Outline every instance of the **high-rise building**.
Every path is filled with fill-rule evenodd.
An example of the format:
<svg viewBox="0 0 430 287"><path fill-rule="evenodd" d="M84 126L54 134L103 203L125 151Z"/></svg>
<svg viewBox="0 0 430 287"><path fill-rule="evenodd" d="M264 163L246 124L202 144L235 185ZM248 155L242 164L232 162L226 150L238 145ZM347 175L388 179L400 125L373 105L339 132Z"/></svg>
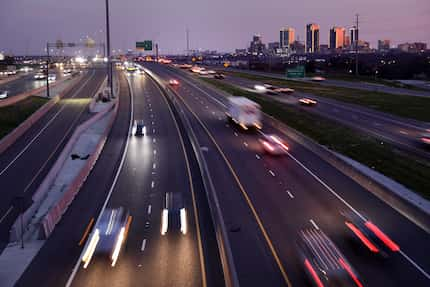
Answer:
<svg viewBox="0 0 430 287"><path fill-rule="evenodd" d="M330 49L334 50L337 49L341 49L344 47L345 41L345 28L341 27L337 27L335 26L330 29L329 41Z"/></svg>
<svg viewBox="0 0 430 287"><path fill-rule="evenodd" d="M378 51L386 51L390 50L390 40L378 40Z"/></svg>
<svg viewBox="0 0 430 287"><path fill-rule="evenodd" d="M261 35L257 34L256 33L253 37L253 39L250 44L249 52L253 54L258 54L263 53L265 49L265 45L262 43L262 39Z"/></svg>
<svg viewBox="0 0 430 287"><path fill-rule="evenodd" d="M293 28L289 27L290 28L284 28L280 30L280 37L279 44L281 49L285 49L289 48L291 44L295 41L295 31Z"/></svg>
<svg viewBox="0 0 430 287"><path fill-rule="evenodd" d="M359 33L358 35L359 31L356 27L357 26L354 26L349 29L349 31L350 43L351 47L355 47L356 44L358 39Z"/></svg>
<svg viewBox="0 0 430 287"><path fill-rule="evenodd" d="M319 51L319 25L312 23L306 25L306 32L305 51L308 53L314 53Z"/></svg>

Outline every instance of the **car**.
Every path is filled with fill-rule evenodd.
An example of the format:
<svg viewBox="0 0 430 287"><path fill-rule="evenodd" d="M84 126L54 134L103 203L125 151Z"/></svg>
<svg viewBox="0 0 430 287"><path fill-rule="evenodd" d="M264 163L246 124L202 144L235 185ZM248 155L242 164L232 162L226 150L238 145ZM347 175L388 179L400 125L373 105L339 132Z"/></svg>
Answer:
<svg viewBox="0 0 430 287"><path fill-rule="evenodd" d="M161 221L161 235L165 235L169 230L178 230L184 235L186 234L188 229L187 224L187 212L184 203L182 192L178 191L173 192L169 191L165 195L164 205L162 210Z"/></svg>
<svg viewBox="0 0 430 287"><path fill-rule="evenodd" d="M146 133L146 128L143 120L135 120L133 126L132 130L132 134L136 136L144 136Z"/></svg>
<svg viewBox="0 0 430 287"><path fill-rule="evenodd" d="M269 154L274 155L279 155L286 154L286 153L289 149L288 145L276 135L272 134L265 134L262 138L258 139L261 144L264 151Z"/></svg>
<svg viewBox="0 0 430 287"><path fill-rule="evenodd" d="M305 228L299 232L299 237L297 242L298 248L298 254L307 276L313 286L321 287L328 286L348 286L361 287L363 286L357 272L354 269L344 256L335 245L331 239L318 227Z"/></svg>
<svg viewBox="0 0 430 287"><path fill-rule="evenodd" d="M295 92L295 90L290 88L282 87L274 89L274 93L275 92L279 94L291 94Z"/></svg>
<svg viewBox="0 0 430 287"><path fill-rule="evenodd" d="M321 76L315 76L311 78L312 81L317 82L321 82L326 80L327 79Z"/></svg>
<svg viewBox="0 0 430 287"><path fill-rule="evenodd" d="M63 72L63 76L68 76L72 74L72 70L70 69L64 69Z"/></svg>
<svg viewBox="0 0 430 287"><path fill-rule="evenodd" d="M217 72L213 70L209 70L206 72L210 75L214 75L218 73Z"/></svg>
<svg viewBox="0 0 430 287"><path fill-rule="evenodd" d="M54 74L49 74L48 77L48 81L52 82L56 81L56 75Z"/></svg>
<svg viewBox="0 0 430 287"><path fill-rule="evenodd" d="M133 66L130 66L126 68L126 72L129 74L133 74L137 72L137 68Z"/></svg>
<svg viewBox="0 0 430 287"><path fill-rule="evenodd" d="M89 237L89 241L86 246L86 248L82 257L83 267L87 268L94 254L102 256L108 256L111 262L111 266L114 267L118 259L121 248L125 241L131 221L131 217L126 209L122 207L118 207L116 208L106 208L101 215L100 219L97 223Z"/></svg>
<svg viewBox="0 0 430 287"><path fill-rule="evenodd" d="M308 106L316 105L317 103L318 102L314 100L309 98L300 98L299 101L300 104Z"/></svg>
<svg viewBox="0 0 430 287"><path fill-rule="evenodd" d="M427 129L426 131L422 133L419 139L421 143L422 143L427 146L430 146L430 129Z"/></svg>
<svg viewBox="0 0 430 287"><path fill-rule="evenodd" d="M41 72L37 73L34 75L34 79L37 80L41 80L46 79L46 74L44 73L39 73Z"/></svg>
<svg viewBox="0 0 430 287"><path fill-rule="evenodd" d="M221 73L217 73L212 76L216 79L225 79L225 75Z"/></svg>
<svg viewBox="0 0 430 287"><path fill-rule="evenodd" d="M208 76L209 74L209 72L205 70L201 70L197 73L201 76Z"/></svg>
<svg viewBox="0 0 430 287"><path fill-rule="evenodd" d="M179 85L179 81L175 79L170 79L169 81L169 85L174 86L175 86Z"/></svg>
<svg viewBox="0 0 430 287"><path fill-rule="evenodd" d="M8 91L0 91L0 99L4 99L8 97Z"/></svg>
<svg viewBox="0 0 430 287"><path fill-rule="evenodd" d="M371 253L375 254L379 254L384 257L387 257L389 254L399 252L400 250L399 246L384 233L372 222L359 216L351 210L341 212L342 217L343 216L346 227L351 231L355 238L367 248Z"/></svg>

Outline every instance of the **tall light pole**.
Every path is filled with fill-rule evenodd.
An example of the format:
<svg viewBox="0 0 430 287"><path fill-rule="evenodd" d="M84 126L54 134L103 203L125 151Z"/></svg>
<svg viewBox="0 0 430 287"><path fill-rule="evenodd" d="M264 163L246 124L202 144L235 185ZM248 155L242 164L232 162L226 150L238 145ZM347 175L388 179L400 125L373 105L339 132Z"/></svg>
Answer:
<svg viewBox="0 0 430 287"><path fill-rule="evenodd" d="M355 35L354 35L356 39L355 40L355 73L358 78L359 74L358 59L359 48L358 50L359 31L359 14L356 14L356 18L355 29L356 29L354 32Z"/></svg>
<svg viewBox="0 0 430 287"><path fill-rule="evenodd" d="M109 0L105 0L106 14L106 27L107 57L107 83L110 90L109 100L111 98L112 98L113 89L112 76L112 64L111 59L110 40L110 33L109 14Z"/></svg>

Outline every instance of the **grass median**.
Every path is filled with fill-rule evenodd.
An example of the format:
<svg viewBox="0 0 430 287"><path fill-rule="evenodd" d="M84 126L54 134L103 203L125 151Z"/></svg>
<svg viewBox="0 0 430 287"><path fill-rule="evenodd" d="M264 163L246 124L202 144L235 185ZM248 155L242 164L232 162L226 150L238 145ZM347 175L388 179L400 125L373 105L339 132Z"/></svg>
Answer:
<svg viewBox="0 0 430 287"><path fill-rule="evenodd" d="M16 103L12 105L0 108L0 139L1 139L17 127L42 106L48 101L48 99L39 97L32 96Z"/></svg>
<svg viewBox="0 0 430 287"><path fill-rule="evenodd" d="M316 141L332 150L349 157L393 179L430 200L430 167L429 163L410 156L398 150L393 146L387 143L383 143L371 136L360 133L348 127L314 114L302 110L296 107L280 103L252 92L245 91L234 86L214 79L203 79L208 83L234 96L244 96L260 104L264 112Z"/></svg>
<svg viewBox="0 0 430 287"><path fill-rule="evenodd" d="M257 81L263 81L270 84L278 86L286 86L294 89L298 91L357 105L402 117L421 121L430 122L430 97L418 97L406 95L401 95L372 91L340 87L326 86L320 84L314 83L277 79L269 77L238 72L229 71L228 74L234 76Z"/></svg>

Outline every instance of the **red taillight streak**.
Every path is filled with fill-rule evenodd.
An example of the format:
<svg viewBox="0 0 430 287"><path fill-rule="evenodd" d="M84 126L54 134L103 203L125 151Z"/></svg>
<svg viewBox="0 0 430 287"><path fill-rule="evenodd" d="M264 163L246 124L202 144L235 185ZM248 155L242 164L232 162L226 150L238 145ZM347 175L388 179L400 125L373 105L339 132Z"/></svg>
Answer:
<svg viewBox="0 0 430 287"><path fill-rule="evenodd" d="M274 141L280 145L286 150L288 151L289 150L288 146L285 145L279 138L272 136L271 137Z"/></svg>
<svg viewBox="0 0 430 287"><path fill-rule="evenodd" d="M376 253L379 252L378 248L363 234L360 230L351 223L349 222L345 222L345 223L353 232L366 246L371 251Z"/></svg>
<svg viewBox="0 0 430 287"><path fill-rule="evenodd" d="M375 225L371 222L370 221L366 221L365 224L365 226L371 230L388 248L394 252L396 252L400 250L399 246L395 243L384 233Z"/></svg>
<svg viewBox="0 0 430 287"><path fill-rule="evenodd" d="M430 138L428 138L422 137L421 140L426 143L430 143Z"/></svg>
<svg viewBox="0 0 430 287"><path fill-rule="evenodd" d="M308 260L309 259L305 259L304 263L307 269L308 269L312 276L318 287L324 287L324 286L317 274Z"/></svg>
<svg viewBox="0 0 430 287"><path fill-rule="evenodd" d="M275 150L274 149L268 142L264 141L263 144L265 146L271 151Z"/></svg>
<svg viewBox="0 0 430 287"><path fill-rule="evenodd" d="M363 286L357 277L354 273L349 265L341 258L338 259L338 260L340 264L347 272L351 277L356 284L357 286L362 287L364 287Z"/></svg>

